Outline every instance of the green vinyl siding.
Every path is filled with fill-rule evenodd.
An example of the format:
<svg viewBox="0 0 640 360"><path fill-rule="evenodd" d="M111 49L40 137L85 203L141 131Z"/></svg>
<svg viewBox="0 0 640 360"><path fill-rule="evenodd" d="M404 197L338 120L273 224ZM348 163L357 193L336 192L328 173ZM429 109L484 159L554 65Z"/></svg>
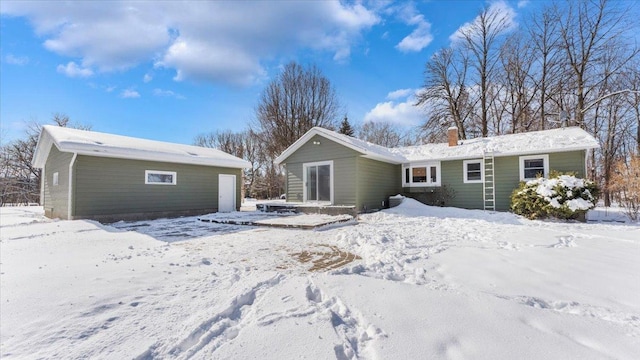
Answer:
<svg viewBox="0 0 640 360"><path fill-rule="evenodd" d="M303 178L303 164L308 163L327 161L333 161L334 187L334 200L333 205L355 205L356 201L356 159L361 155L357 152L335 142L316 135L309 140L286 159L285 158L287 177L287 202L301 202L304 198L303 193L304 189Z"/></svg>
<svg viewBox="0 0 640 360"><path fill-rule="evenodd" d="M43 196L41 203L45 211L45 215L51 218L56 218L67 219L68 215L69 171L69 166L73 157L73 154L59 151L56 146L52 146L48 157L46 161L44 171L42 176L43 186ZM53 185L53 174L58 172L58 185Z"/></svg>
<svg viewBox="0 0 640 360"><path fill-rule="evenodd" d="M441 161L442 185L447 186L448 192L453 195L445 202L445 206L449 206L472 209L483 209L483 189L482 184L474 183L464 184L463 179L463 160ZM510 207L510 198L513 191L519 186L520 178L520 156L495 157L495 183L496 211L508 211ZM556 170L562 172L575 172L578 177L584 177L586 172L585 165L586 152L583 150L566 152L549 153L549 171ZM420 188L415 187L403 189L410 194L422 194L436 189Z"/></svg>
<svg viewBox="0 0 640 360"><path fill-rule="evenodd" d="M74 207L74 217L78 218L119 214L147 214L192 211L210 211L218 208L218 174L230 174L236 176L236 207L240 206L241 175L240 169L236 169L158 162L85 156L78 156L74 170L75 180L73 197ZM159 185L145 184L145 170L173 171L177 173L177 185Z"/></svg>
<svg viewBox="0 0 640 360"><path fill-rule="evenodd" d="M357 157L348 157L346 158L334 159L333 167L334 181L333 180L334 188L334 200L333 205L341 205L352 206L356 204L357 195L356 191L358 187L356 180L356 171Z"/></svg>
<svg viewBox="0 0 640 360"><path fill-rule="evenodd" d="M364 211L382 208L382 203L387 202L389 197L401 193L402 188L401 181L401 165L396 165L360 157L357 160L357 169L351 171L356 173L357 190L356 209L359 211Z"/></svg>
<svg viewBox="0 0 640 360"><path fill-rule="evenodd" d="M510 208L510 197L512 193L519 185L519 156L515 156L511 157L498 157L494 159L495 185L495 199L496 197L495 208L498 211L508 211Z"/></svg>
<svg viewBox="0 0 640 360"><path fill-rule="evenodd" d="M288 157L284 161L287 165L291 163L304 163L324 161L355 157L361 154L335 142L320 136L316 135L309 140ZM319 143L317 146L314 142Z"/></svg>
<svg viewBox="0 0 640 360"><path fill-rule="evenodd" d="M565 173L568 172L576 172L576 177L583 178L586 176L586 170L585 166L586 154L586 150L577 151L558 153L549 153L550 171L554 170Z"/></svg>
<svg viewBox="0 0 640 360"><path fill-rule="evenodd" d="M286 179L287 183L286 192L286 202L303 202L303 163L286 163Z"/></svg>
<svg viewBox="0 0 640 360"><path fill-rule="evenodd" d="M451 197L445 200L445 206L448 206L471 209L483 209L482 183L464 183L464 175L463 160L458 160L454 161L441 161L442 182L448 189Z"/></svg>

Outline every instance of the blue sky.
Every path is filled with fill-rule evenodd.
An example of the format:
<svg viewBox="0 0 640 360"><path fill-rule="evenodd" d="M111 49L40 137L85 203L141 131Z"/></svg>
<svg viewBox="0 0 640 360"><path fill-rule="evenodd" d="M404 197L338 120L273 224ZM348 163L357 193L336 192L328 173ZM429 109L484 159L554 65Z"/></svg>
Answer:
<svg viewBox="0 0 640 360"><path fill-rule="evenodd" d="M0 2L0 109L1 139L4 143L22 135L27 121L49 122L54 113L66 113L74 123L89 124L96 131L188 144L199 134L217 130L242 131L254 117L254 109L265 86L288 61L317 65L333 84L351 122L359 126L365 121L393 121L403 125L416 125L423 116L412 104L412 94L422 85L424 64L434 51L450 44L452 35L464 24L472 21L483 7L491 7L508 15L517 27L542 3L525 1L391 1L359 2L317 1L160 2L118 1L99 2L7 1Z"/></svg>

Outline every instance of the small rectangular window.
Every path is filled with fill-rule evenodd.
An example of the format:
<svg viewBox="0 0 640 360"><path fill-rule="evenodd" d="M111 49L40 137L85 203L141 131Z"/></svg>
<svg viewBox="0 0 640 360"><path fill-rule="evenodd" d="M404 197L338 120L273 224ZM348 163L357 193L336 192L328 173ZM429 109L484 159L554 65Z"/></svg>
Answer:
<svg viewBox="0 0 640 360"><path fill-rule="evenodd" d="M433 167L430 167L430 182L432 183L436 183L437 181L437 171L435 166L431 166Z"/></svg>
<svg viewBox="0 0 640 360"><path fill-rule="evenodd" d="M482 172L483 172L482 160L464 160L463 163L463 167L464 183L478 183L483 181L483 176Z"/></svg>
<svg viewBox="0 0 640 360"><path fill-rule="evenodd" d="M59 173L54 171L52 179L52 183L54 186L58 186L59 184Z"/></svg>
<svg viewBox="0 0 640 360"><path fill-rule="evenodd" d="M416 168L412 168L412 182L415 183L422 183L427 182L427 180L426 167L414 167Z"/></svg>
<svg viewBox="0 0 640 360"><path fill-rule="evenodd" d="M405 170L405 182L406 184L410 183L410 170L411 169L407 168Z"/></svg>
<svg viewBox="0 0 640 360"><path fill-rule="evenodd" d="M520 157L520 180L529 180L534 179L539 176L545 177L548 176L549 170L549 159L548 155L535 155L531 156L524 156Z"/></svg>
<svg viewBox="0 0 640 360"><path fill-rule="evenodd" d="M146 170L145 173L145 184L162 185L177 185L177 173L175 172L166 171Z"/></svg>

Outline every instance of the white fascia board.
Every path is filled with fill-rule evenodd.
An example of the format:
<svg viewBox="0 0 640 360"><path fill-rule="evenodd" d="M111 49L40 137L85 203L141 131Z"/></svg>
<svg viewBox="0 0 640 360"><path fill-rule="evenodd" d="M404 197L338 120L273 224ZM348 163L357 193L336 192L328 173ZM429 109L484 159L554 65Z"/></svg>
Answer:
<svg viewBox="0 0 640 360"><path fill-rule="evenodd" d="M39 137L34 154L33 153L32 164L33 166L40 169L44 168L47 159L51 149L51 147L54 143L51 136L42 131L39 136Z"/></svg>

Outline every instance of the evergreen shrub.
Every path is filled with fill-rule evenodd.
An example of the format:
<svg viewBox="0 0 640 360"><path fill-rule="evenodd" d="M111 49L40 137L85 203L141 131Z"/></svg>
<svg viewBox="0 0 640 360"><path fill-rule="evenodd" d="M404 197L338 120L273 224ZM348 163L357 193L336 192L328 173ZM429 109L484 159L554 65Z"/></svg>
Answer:
<svg viewBox="0 0 640 360"><path fill-rule="evenodd" d="M562 174L558 172L552 172L548 178L541 177L525 182L521 182L519 188L514 191L511 197L511 210L516 214L524 216L530 219L535 219L551 217L561 219L577 219L583 217L587 211L595 207L599 191L597 185L592 181L576 177L572 174Z"/></svg>

